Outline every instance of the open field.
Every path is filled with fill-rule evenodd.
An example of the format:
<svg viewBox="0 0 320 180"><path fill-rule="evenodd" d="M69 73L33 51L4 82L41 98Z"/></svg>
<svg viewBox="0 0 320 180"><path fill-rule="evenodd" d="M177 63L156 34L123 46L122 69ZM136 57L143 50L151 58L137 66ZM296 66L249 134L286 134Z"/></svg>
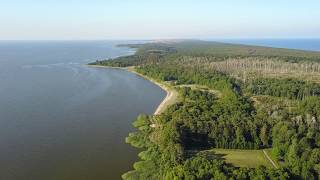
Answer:
<svg viewBox="0 0 320 180"><path fill-rule="evenodd" d="M230 149L214 149L210 150L212 151L227 162L237 167L244 167L255 168L262 165L268 168L273 168L273 166L264 153L263 150L248 150Z"/></svg>

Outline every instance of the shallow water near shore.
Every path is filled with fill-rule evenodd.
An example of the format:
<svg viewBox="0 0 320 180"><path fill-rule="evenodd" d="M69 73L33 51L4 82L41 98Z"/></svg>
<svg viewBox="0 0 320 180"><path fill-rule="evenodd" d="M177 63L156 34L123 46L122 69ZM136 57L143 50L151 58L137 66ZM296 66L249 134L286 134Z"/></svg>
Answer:
<svg viewBox="0 0 320 180"><path fill-rule="evenodd" d="M96 180L105 179L120 179L121 174L131 169L133 163L137 158L138 150L125 143L124 140L128 133L134 130L131 124L139 113L153 113L166 94L163 90L156 85L134 74L124 70L87 67L83 65L94 60L126 55L134 53L131 49L114 47L116 44L129 42L86 41L0 41L0 141L0 179L11 180L37 180L92 179Z"/></svg>

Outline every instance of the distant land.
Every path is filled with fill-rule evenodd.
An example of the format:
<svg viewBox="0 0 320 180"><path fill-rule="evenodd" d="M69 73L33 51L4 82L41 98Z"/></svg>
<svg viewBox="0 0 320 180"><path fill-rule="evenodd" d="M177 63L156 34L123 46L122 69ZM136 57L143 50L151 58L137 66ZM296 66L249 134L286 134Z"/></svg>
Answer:
<svg viewBox="0 0 320 180"><path fill-rule="evenodd" d="M238 44L250 45L265 46L279 48L298 49L303 50L316 51L320 51L320 38L315 38L311 39L311 38L306 39L302 38L295 38L297 39L292 38L284 39L286 38L280 39L273 39L267 38L261 39L243 39L237 38L239 39L210 39L213 41L229 43Z"/></svg>
<svg viewBox="0 0 320 180"><path fill-rule="evenodd" d="M142 150L139 154L140 160L133 165L133 170L123 174L122 179L257 179L318 179L320 172L320 52L268 47L193 40L157 41L151 43L125 45L138 50L134 55L105 60L98 60L89 65L126 68L166 87L167 93L179 93L172 101L168 95L166 99L172 103L162 106L161 112L156 114L140 114L133 125L137 130L128 135L126 142Z"/></svg>

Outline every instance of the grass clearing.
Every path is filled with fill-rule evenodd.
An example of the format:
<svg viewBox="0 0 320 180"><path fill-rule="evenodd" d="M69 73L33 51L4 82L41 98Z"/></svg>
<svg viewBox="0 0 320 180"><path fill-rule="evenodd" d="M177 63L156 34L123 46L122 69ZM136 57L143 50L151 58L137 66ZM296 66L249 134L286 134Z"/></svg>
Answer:
<svg viewBox="0 0 320 180"><path fill-rule="evenodd" d="M212 151L227 163L237 167L244 167L255 168L260 166L264 166L268 168L273 168L273 166L271 163L264 154L262 150L248 150L230 149L213 149L209 151Z"/></svg>
<svg viewBox="0 0 320 180"><path fill-rule="evenodd" d="M208 87L203 85L193 84L186 84L182 85L178 85L175 87L188 87L192 89L193 90L205 91L211 93L215 95L219 98L222 97L222 93L220 91L213 89L212 89Z"/></svg>

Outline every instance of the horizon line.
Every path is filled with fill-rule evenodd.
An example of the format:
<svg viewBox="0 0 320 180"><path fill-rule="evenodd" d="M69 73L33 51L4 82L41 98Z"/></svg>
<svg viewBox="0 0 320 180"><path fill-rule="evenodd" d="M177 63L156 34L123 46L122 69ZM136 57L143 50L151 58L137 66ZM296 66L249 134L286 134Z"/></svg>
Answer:
<svg viewBox="0 0 320 180"><path fill-rule="evenodd" d="M164 40L200 40L204 41L220 40L230 40L234 39L241 40L250 40L267 39L271 39L275 40L280 39L278 40L284 39L282 40L291 39L297 39L295 40L302 39L320 39L320 37L209 37L207 38L117 38L93 39L95 38L91 39L0 39L0 41L145 41Z"/></svg>

